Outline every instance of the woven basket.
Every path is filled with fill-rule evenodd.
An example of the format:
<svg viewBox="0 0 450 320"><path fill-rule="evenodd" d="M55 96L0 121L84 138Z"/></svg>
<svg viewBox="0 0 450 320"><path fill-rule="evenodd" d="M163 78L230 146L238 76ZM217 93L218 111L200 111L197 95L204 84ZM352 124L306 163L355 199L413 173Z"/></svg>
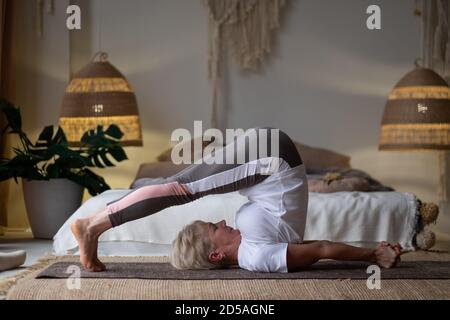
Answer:
<svg viewBox="0 0 450 320"><path fill-rule="evenodd" d="M64 95L59 123L63 129L71 146L80 146L80 139L85 132L90 129L95 129L98 125L102 125L106 128L111 124L118 125L124 134L120 144L123 146L143 146L142 133L136 98L134 93L125 77L112 65L107 60L107 55L102 53L100 61L93 61L86 66L75 75L69 84Z"/></svg>
<svg viewBox="0 0 450 320"><path fill-rule="evenodd" d="M450 150L450 89L445 80L432 70L424 68L417 68L403 77L396 85L391 92L385 108L381 126L381 133L379 147L380 150L416 150L420 149L441 150Z"/></svg>

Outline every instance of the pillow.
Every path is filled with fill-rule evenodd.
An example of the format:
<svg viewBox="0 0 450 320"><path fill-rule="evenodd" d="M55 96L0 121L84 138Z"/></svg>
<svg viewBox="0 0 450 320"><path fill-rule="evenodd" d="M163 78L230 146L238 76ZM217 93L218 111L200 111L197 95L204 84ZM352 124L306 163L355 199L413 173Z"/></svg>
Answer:
<svg viewBox="0 0 450 320"><path fill-rule="evenodd" d="M194 146L195 142L200 141L198 140L203 140L202 137L199 137L186 142L181 144L179 148L186 148L189 143L192 145L190 146L191 152L191 158L193 163L195 159L200 159L202 156L203 150L210 144L214 142L214 140L212 141L201 141L202 149L197 152L195 152ZM171 162L171 154L173 147L168 149L162 153L156 158L160 162ZM183 151L181 151L179 156L183 157L184 156Z"/></svg>
<svg viewBox="0 0 450 320"><path fill-rule="evenodd" d="M349 156L342 154L326 149L313 147L299 143L300 142L294 142L296 147L300 154L305 165L307 171L319 169L324 168L328 168L332 167L337 168L350 168L350 162L351 158Z"/></svg>
<svg viewBox="0 0 450 320"><path fill-rule="evenodd" d="M345 191L370 191L369 183L366 179L357 177L346 177L328 182L324 179L312 178L308 178L308 188L309 192L325 193L329 193Z"/></svg>
<svg viewBox="0 0 450 320"><path fill-rule="evenodd" d="M317 169L334 167L335 168L350 168L350 157L327 149L312 147L298 142L294 142L303 160L307 171ZM159 155L156 159L160 162L170 162L171 160L172 147ZM196 159L201 157L201 152L196 153L194 151L194 142L202 138L197 138L185 143L191 143L191 159ZM202 150L211 143L211 141L202 141Z"/></svg>
<svg viewBox="0 0 450 320"><path fill-rule="evenodd" d="M394 189L381 183L362 170L352 169L328 168L330 169L322 169L311 172L307 174L309 192L328 193L346 191L360 191L364 192L389 191L395 191Z"/></svg>
<svg viewBox="0 0 450 320"><path fill-rule="evenodd" d="M177 173L190 165L184 164L177 165L169 161L165 161L167 162L163 162L145 163L141 164L135 179L136 180L143 178L153 178L168 177L173 175Z"/></svg>

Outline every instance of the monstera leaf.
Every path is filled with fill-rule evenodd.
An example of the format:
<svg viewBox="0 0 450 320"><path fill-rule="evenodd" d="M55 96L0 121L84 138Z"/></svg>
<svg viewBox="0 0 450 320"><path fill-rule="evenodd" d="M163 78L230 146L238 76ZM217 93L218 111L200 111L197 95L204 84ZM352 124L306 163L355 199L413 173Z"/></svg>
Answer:
<svg viewBox="0 0 450 320"><path fill-rule="evenodd" d="M15 107L10 103L5 100L0 99L0 111L5 115L8 125L4 128L0 128L0 136L3 136L7 131L9 127L10 129L9 134L17 134L24 148L28 149L32 144L24 132L22 132L22 123L20 109Z"/></svg>
<svg viewBox="0 0 450 320"><path fill-rule="evenodd" d="M106 146L112 143L117 142L123 137L123 133L117 125L111 124L105 132L102 125L97 126L96 130L88 130L83 136L81 140L83 144L94 146Z"/></svg>
<svg viewBox="0 0 450 320"><path fill-rule="evenodd" d="M17 177L27 178L31 180L43 180L46 178L39 171L36 165L41 161L34 159L28 155L23 153L21 153L12 159L7 161L3 160L0 163L0 181L6 180L12 178L14 178L16 182L18 182Z"/></svg>
<svg viewBox="0 0 450 320"><path fill-rule="evenodd" d="M0 159L0 181L12 178L17 182L19 177L31 180L45 180L63 178L71 180L87 188L92 196L111 189L104 179L87 168L94 167L102 168L115 166L110 157L118 162L129 159L119 143L124 134L117 125L110 125L106 131L100 125L94 130L90 130L84 134L81 140L82 146L76 150L69 149L67 138L60 126L55 132L54 126L48 126L43 129L34 145L22 130L22 123L20 110L8 102L0 99L0 110L6 117L8 124L5 128L0 128L2 135L9 130L8 134L18 134L22 148L12 148L16 155L13 159Z"/></svg>
<svg viewBox="0 0 450 320"><path fill-rule="evenodd" d="M34 147L37 148L47 148L53 145L59 145L64 147L68 147L68 144L67 139L61 127L59 127L55 136L53 136L54 131L54 127L52 126L48 126L42 131Z"/></svg>
<svg viewBox="0 0 450 320"><path fill-rule="evenodd" d="M68 172L66 177L74 182L87 188L88 192L93 196L104 192L105 191L110 189L109 185L106 182L102 177L97 174L86 168L81 171L77 173Z"/></svg>
<svg viewBox="0 0 450 320"><path fill-rule="evenodd" d="M102 126L98 126L96 130L88 130L83 136L81 140L85 147L90 147L86 155L89 159L91 167L95 166L101 168L115 166L107 156L110 155L118 162L120 162L128 159L125 153L118 143L123 136L123 134L119 127L115 125L110 125L108 129L104 131Z"/></svg>
<svg viewBox="0 0 450 320"><path fill-rule="evenodd" d="M66 157L62 157L55 160L55 162L47 165L46 165L44 170L47 172L48 176L50 179L54 179L63 176L65 171L73 169L80 169L86 166L85 159L84 159L80 157L74 157L70 158Z"/></svg>
<svg viewBox="0 0 450 320"><path fill-rule="evenodd" d="M4 100L0 100L0 110L5 116L7 120L8 124L5 128L1 129L1 134L3 135L9 127L12 130L8 133L19 133L21 132L22 124L20 109L15 107L10 103Z"/></svg>

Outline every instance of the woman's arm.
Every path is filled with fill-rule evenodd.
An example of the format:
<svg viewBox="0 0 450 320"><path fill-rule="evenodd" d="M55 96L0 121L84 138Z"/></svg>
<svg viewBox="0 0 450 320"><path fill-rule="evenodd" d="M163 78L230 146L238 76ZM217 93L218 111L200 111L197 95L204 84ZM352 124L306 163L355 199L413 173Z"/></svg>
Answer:
<svg viewBox="0 0 450 320"><path fill-rule="evenodd" d="M376 263L383 267L388 268L392 267L398 262L400 253L400 246L392 246L387 243L381 243L376 249L362 248L347 245L328 241L311 241L311 242L300 244L289 244L287 251L287 261L288 271L296 271L307 267L322 259L344 260L359 261L364 261Z"/></svg>

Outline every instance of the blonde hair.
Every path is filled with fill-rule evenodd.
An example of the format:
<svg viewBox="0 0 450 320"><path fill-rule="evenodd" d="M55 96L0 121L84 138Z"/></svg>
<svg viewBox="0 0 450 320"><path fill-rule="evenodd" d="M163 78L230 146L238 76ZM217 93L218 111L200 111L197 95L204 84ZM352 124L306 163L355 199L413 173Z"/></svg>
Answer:
<svg viewBox="0 0 450 320"><path fill-rule="evenodd" d="M197 220L183 228L178 234L172 244L172 248L170 258L172 266L178 269L212 269L220 267L220 266L209 261L208 256L214 249L213 245L209 239L205 227L206 223L202 221Z"/></svg>

